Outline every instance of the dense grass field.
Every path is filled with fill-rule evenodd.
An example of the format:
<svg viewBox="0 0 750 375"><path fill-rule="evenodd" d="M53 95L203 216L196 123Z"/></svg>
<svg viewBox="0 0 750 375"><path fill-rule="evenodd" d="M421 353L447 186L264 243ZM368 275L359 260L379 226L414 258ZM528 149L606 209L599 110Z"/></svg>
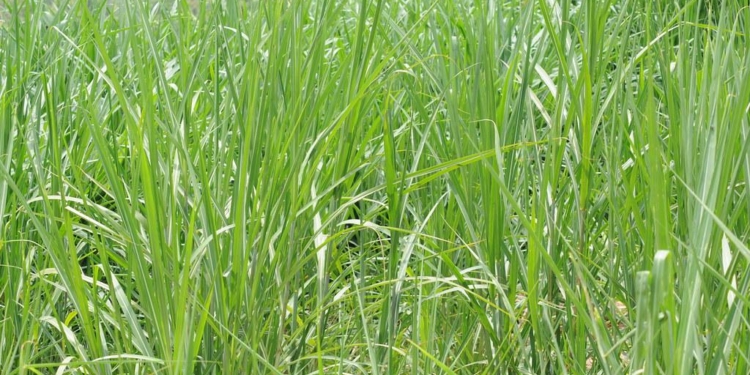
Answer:
<svg viewBox="0 0 750 375"><path fill-rule="evenodd" d="M750 374L750 59L750 9L743 0L251 0L246 2L44 1L5 0L0 33L0 374Z"/></svg>

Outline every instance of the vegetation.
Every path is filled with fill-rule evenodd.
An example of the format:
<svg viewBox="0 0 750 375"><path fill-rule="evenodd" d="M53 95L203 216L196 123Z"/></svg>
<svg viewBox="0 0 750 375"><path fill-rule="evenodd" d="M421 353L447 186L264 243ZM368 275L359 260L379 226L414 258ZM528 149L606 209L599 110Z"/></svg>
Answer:
<svg viewBox="0 0 750 375"><path fill-rule="evenodd" d="M595 0L283 0L215 3L167 2L6 1L0 43L0 374L691 374L750 374L750 189L750 68L749 9L743 1Z"/></svg>

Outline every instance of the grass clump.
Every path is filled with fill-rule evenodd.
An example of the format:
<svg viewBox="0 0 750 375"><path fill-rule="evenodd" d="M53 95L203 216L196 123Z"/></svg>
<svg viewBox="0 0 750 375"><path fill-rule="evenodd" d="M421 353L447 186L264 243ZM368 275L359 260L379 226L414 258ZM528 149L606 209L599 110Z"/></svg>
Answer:
<svg viewBox="0 0 750 375"><path fill-rule="evenodd" d="M749 373L748 272L750 101L749 8L740 1L469 1L402 0L177 2L5 2L0 46L0 374L260 374L625 374L745 374Z"/></svg>

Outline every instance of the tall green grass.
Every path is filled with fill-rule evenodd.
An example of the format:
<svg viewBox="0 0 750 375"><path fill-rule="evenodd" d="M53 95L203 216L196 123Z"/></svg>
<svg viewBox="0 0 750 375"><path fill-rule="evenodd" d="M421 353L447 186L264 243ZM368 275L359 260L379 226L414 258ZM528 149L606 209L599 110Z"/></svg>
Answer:
<svg viewBox="0 0 750 375"><path fill-rule="evenodd" d="M44 2L4 1L0 46L0 374L664 374L747 374L750 370L749 180L750 176L750 9L742 1L540 0L348 0L215 2Z"/></svg>

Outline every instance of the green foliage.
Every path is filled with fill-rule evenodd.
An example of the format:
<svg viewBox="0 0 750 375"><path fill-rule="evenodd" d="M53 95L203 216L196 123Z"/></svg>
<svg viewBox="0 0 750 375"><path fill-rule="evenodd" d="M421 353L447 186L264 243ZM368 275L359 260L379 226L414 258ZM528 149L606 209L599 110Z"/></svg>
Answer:
<svg viewBox="0 0 750 375"><path fill-rule="evenodd" d="M750 370L749 261L750 95L750 8L738 1L314 0L178 2L4 2L0 40L0 374L579 374L747 374Z"/></svg>

